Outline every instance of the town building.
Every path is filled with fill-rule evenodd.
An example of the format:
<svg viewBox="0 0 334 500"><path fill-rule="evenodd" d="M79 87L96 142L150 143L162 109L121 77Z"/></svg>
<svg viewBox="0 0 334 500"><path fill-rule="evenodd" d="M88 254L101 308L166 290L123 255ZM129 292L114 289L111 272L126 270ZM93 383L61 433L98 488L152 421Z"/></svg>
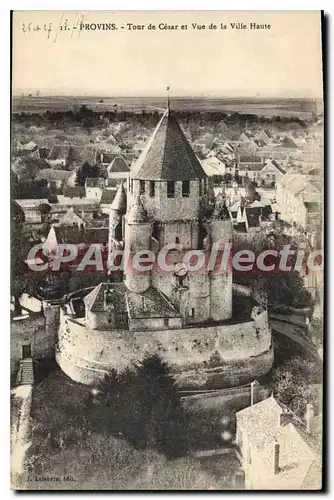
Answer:
<svg viewBox="0 0 334 500"><path fill-rule="evenodd" d="M295 170L291 170L281 178L277 184L276 195L277 206L283 220L285 220L302 228L307 233L319 233L321 228L322 212L322 206L321 202L322 196L321 187L316 177L312 175L305 175Z"/></svg>
<svg viewBox="0 0 334 500"><path fill-rule="evenodd" d="M305 425L291 415L289 411L277 402L275 398L272 396L262 401L254 404L236 413L236 443L245 475L245 489L252 490L298 490L309 489L316 490L321 489L322 476L321 471L321 451L319 447L319 441L315 440L310 433L310 421ZM312 416L310 411L307 417L309 420Z"/></svg>

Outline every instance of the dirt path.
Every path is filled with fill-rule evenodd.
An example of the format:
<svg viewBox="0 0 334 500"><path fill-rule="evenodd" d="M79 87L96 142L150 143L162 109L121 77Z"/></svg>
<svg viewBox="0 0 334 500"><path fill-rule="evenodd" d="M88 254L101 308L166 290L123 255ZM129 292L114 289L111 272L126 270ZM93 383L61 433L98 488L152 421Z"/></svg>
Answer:
<svg viewBox="0 0 334 500"><path fill-rule="evenodd" d="M29 426L29 421L32 398L32 386L28 385L21 385L14 388L11 392L13 398L12 403L12 412L13 410L11 429L11 464L12 486L13 489L22 487L22 474L24 474L24 463L26 453L31 444L28 440Z"/></svg>

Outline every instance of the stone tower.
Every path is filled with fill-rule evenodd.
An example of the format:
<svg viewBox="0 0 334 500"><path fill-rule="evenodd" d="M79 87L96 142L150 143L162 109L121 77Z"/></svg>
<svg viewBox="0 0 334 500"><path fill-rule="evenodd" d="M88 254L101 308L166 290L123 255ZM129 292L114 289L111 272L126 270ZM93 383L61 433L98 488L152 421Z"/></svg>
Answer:
<svg viewBox="0 0 334 500"><path fill-rule="evenodd" d="M141 293L147 290L151 284L151 276L150 272L137 271L133 259L134 255L140 252L144 253L150 250L151 242L151 229L152 225L142 204L139 196L138 195L135 201L130 208L125 218L125 246L126 254L129 257L128 262L125 266L125 283L128 289L133 292Z"/></svg>
<svg viewBox="0 0 334 500"><path fill-rule="evenodd" d="M232 245L233 226L230 214L226 206L224 198L221 196L215 200L215 207L211 217L208 221L208 227L211 238L211 250L216 246L218 253L217 263L209 273L210 277L210 318L214 321L220 321L232 318L232 267L230 259L224 261L224 251L226 257Z"/></svg>
<svg viewBox="0 0 334 500"><path fill-rule="evenodd" d="M226 213L218 215L218 207L214 219L210 219L213 207L208 211L208 203L214 197L211 183L172 113L167 109L150 138L145 149L131 168L128 184L128 206L131 207L126 217L125 248L148 250L152 248L156 252L165 249L167 245L174 246L173 257L175 272L164 272L157 265L149 277L149 273L141 279L134 273L134 277L127 276L125 282L128 288L134 291L146 290L150 285L161 291L179 309L184 324L222 320L230 318L232 314L232 275L228 269L216 276L216 270L210 273L204 265L201 269L183 271L182 264L184 254L190 251L210 251L210 246L221 238L223 233L228 241L232 236L232 227L231 220L226 218Z"/></svg>

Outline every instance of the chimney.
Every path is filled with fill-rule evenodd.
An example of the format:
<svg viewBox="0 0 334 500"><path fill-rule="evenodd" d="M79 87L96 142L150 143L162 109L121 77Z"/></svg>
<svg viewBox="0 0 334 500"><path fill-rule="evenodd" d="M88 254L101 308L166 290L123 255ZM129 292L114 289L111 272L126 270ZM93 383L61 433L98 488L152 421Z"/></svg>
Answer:
<svg viewBox="0 0 334 500"><path fill-rule="evenodd" d="M306 407L305 417L306 425L306 429L307 433L311 434L313 415L314 417L314 411L313 407L309 402Z"/></svg>
<svg viewBox="0 0 334 500"><path fill-rule="evenodd" d="M278 474L280 470L279 463L280 445L277 443L275 443L274 446L274 473L275 475Z"/></svg>
<svg viewBox="0 0 334 500"><path fill-rule="evenodd" d="M250 386L251 392L251 404L249 405L253 406L254 402L254 382L255 381L251 382Z"/></svg>

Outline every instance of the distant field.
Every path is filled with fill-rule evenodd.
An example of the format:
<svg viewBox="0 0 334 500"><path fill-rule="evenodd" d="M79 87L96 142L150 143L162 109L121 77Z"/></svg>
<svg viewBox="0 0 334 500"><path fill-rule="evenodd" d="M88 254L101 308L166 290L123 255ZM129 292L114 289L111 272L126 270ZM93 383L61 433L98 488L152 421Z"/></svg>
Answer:
<svg viewBox="0 0 334 500"><path fill-rule="evenodd" d="M241 99L205 98L172 98L172 108L179 111L218 111L230 114L236 112L246 114L254 114L264 116L298 117L302 119L310 119L313 112L317 112L317 104L315 100L305 99ZM131 97L127 98L113 97L104 98L98 97L48 96L44 97L26 96L21 97L13 96L12 107L14 113L43 113L47 111L64 111L71 110L75 105L79 106L84 104L94 111L110 111L116 109L120 111L129 111L139 113L145 111L163 110L166 106L166 99L159 97L149 97L141 98Z"/></svg>

